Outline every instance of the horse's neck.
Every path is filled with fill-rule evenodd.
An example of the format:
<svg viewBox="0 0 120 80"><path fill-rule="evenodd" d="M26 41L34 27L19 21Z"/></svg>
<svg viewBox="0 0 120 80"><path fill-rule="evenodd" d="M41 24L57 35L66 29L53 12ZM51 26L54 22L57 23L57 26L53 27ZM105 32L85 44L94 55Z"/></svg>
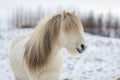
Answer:
<svg viewBox="0 0 120 80"><path fill-rule="evenodd" d="M58 45L54 45L54 46L51 53L50 57L51 59L55 59L57 56L61 55L61 51L62 47Z"/></svg>
<svg viewBox="0 0 120 80"><path fill-rule="evenodd" d="M58 46L54 47L56 48L52 48L54 49L52 52L50 58L49 56L49 60L48 65L50 70L54 70L55 68L55 71L58 71L62 70L63 62L63 56L61 50L62 49ZM60 72L56 72L58 73Z"/></svg>
<svg viewBox="0 0 120 80"><path fill-rule="evenodd" d="M63 58L62 51L62 47L58 44L60 43L53 45L53 47L50 54L48 64L50 70L52 70L57 69L58 71L61 70L63 65L63 60L62 56ZM60 72L56 72L58 73Z"/></svg>

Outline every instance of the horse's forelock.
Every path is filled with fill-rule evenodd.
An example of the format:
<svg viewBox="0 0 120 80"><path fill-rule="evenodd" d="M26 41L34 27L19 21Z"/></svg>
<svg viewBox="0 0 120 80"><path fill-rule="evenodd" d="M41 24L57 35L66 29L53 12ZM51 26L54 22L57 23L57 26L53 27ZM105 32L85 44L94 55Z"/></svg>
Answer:
<svg viewBox="0 0 120 80"><path fill-rule="evenodd" d="M75 12L70 13L68 12L63 12L63 19L64 25L66 32L69 31L78 31L82 32L83 30L83 28L81 22L77 16L76 17Z"/></svg>

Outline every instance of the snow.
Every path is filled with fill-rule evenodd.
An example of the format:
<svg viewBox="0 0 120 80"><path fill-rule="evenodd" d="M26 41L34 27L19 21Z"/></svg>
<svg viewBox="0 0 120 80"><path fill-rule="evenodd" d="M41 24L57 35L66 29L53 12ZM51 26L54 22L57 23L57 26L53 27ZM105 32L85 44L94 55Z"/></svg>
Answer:
<svg viewBox="0 0 120 80"><path fill-rule="evenodd" d="M116 79L120 78L120 39L109 38L97 36L85 33L85 37L88 44L88 48L87 49L84 53L79 55L80 56L74 57L73 57L68 53L66 49L63 50L64 60L65 61L64 65L64 69L62 74L61 77L62 80L118 80ZM14 80L14 76L9 63L9 52L12 41L17 35L27 33L32 31L32 29L2 29L4 28L0 29L0 80ZM3 24L2 26L4 26Z"/></svg>
<svg viewBox="0 0 120 80"><path fill-rule="evenodd" d="M86 33L85 36L88 46L87 50L82 54L81 54L77 57L72 57L65 49L63 50L64 60L64 69L62 74L61 77L62 80L120 80L120 39L109 38L97 36L89 34ZM10 13L17 7L25 6L25 4L27 8L29 7L33 9L41 5L46 11L50 9L53 10L54 10L61 6L65 9L69 7L70 11L73 8L83 11L93 10L94 12L101 13L106 13L110 11L111 12L118 16L120 12L119 6L119 0L115 0L114 2L111 0L108 3L108 0L102 0L98 2L99 1L94 0L90 1L83 0L77 1L79 0L69 1L61 0L61 2L60 2L57 0L55 0L48 2L48 0L30 0L32 1L26 0L2 0L0 2L0 80L15 80L14 77L14 76L9 63L9 53L11 44L13 40L17 35L27 33L32 31L32 29L10 29L13 28L9 25L5 25L8 24L7 21L10 16Z"/></svg>
<svg viewBox="0 0 120 80"><path fill-rule="evenodd" d="M113 39L100 37L96 36L92 36L88 34L87 33L86 37L88 44L89 45L86 52L82 54L76 58L71 58L66 57L66 61L64 73L63 72L64 76L67 72L68 76L67 77L73 80L114 80L118 78L119 77L120 77L120 49L119 51L120 45L120 40L118 39ZM65 73L65 70L69 70L67 71Z"/></svg>

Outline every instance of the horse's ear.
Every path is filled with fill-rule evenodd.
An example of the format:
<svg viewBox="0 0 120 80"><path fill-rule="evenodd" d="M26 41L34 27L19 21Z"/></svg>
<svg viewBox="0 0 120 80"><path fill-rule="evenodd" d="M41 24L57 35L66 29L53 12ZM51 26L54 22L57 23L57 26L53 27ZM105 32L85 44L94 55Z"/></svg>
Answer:
<svg viewBox="0 0 120 80"><path fill-rule="evenodd" d="M75 14L77 12L73 11L72 14Z"/></svg>
<svg viewBox="0 0 120 80"><path fill-rule="evenodd" d="M66 11L64 11L63 14L63 19L65 19L67 15Z"/></svg>

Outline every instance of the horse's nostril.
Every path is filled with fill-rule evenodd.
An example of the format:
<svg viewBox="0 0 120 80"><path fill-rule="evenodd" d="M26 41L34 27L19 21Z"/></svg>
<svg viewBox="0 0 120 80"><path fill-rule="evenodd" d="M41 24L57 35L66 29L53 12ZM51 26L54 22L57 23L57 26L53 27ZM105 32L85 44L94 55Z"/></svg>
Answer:
<svg viewBox="0 0 120 80"><path fill-rule="evenodd" d="M84 50L86 47L84 44L81 44L81 48Z"/></svg>

